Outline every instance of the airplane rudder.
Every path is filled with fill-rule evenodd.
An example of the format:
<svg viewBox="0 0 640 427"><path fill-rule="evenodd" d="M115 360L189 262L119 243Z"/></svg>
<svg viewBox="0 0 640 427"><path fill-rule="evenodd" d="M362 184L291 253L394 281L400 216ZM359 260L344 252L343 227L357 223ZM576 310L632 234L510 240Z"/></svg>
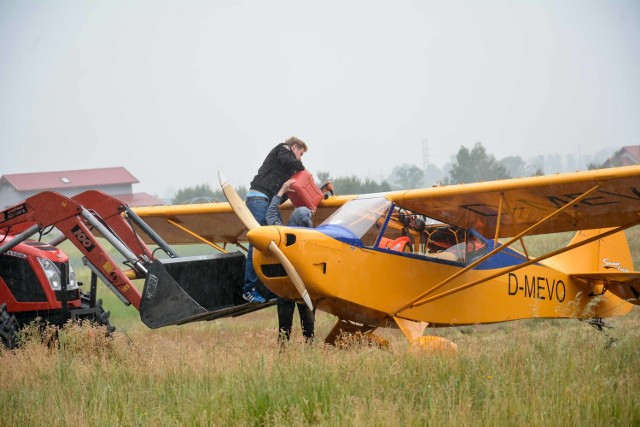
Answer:
<svg viewBox="0 0 640 427"><path fill-rule="evenodd" d="M588 270L604 272L609 271L613 268L630 270L634 270L633 259L625 231L621 231L589 243L583 246L584 250L587 252L586 256L590 259L592 264ZM609 231L613 229L594 229L592 230L585 230L578 232L570 244L588 239Z"/></svg>
<svg viewBox="0 0 640 427"><path fill-rule="evenodd" d="M634 270L632 255L627 240L624 230L601 239L597 239L578 247L557 255L542 262L548 266L554 268L567 274L591 272L602 272L611 271L612 265L617 265L628 270ZM589 230L581 230L577 231L567 246L571 246L592 238L593 238L612 229L593 229Z"/></svg>

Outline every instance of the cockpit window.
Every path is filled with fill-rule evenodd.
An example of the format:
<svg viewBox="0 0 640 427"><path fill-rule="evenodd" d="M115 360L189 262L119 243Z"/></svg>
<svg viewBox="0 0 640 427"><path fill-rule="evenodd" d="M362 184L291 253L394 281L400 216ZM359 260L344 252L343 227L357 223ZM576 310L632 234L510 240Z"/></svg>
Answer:
<svg viewBox="0 0 640 427"><path fill-rule="evenodd" d="M416 255L461 263L469 263L481 256L485 251L486 246L481 239L465 229L438 221L415 212L394 206L386 225L381 231L377 246L395 251L409 252Z"/></svg>
<svg viewBox="0 0 640 427"><path fill-rule="evenodd" d="M426 216L400 207L392 203L381 194L362 196L344 205L324 221L322 225L334 225L347 229L366 247L405 253L461 263L471 262L487 251L485 241L461 228L432 219Z"/></svg>
<svg viewBox="0 0 640 427"><path fill-rule="evenodd" d="M432 256L464 241L466 235L465 231L457 227L446 224L423 215L394 205L389 213L383 227L381 227L380 234L376 243L377 247L396 251L409 252L417 255ZM460 262L462 257L457 256L450 259Z"/></svg>
<svg viewBox="0 0 640 427"><path fill-rule="evenodd" d="M359 198L344 205L325 220L322 225L338 225L349 229L357 238L363 239L369 230L378 223L388 210L392 203L383 196Z"/></svg>

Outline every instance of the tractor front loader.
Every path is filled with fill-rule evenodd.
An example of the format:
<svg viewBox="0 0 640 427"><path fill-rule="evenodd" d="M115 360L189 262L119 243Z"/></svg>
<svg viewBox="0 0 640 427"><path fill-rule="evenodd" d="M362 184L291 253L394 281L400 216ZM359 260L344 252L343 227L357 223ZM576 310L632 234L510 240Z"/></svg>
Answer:
<svg viewBox="0 0 640 427"><path fill-rule="evenodd" d="M241 252L187 257L180 257L157 234L120 200L101 192L91 190L70 198L54 192L42 192L29 198L24 202L0 212L0 335L4 344L10 346L12 337L20 326L39 317L56 324L64 324L68 319L89 318L103 324L108 323L108 315L96 300L97 277L127 305L133 305L140 313L141 320L150 328L239 315L269 306L244 303L240 291L244 273L245 257ZM67 257L57 246L67 239L82 253L84 263L91 271L91 291L87 294L80 291ZM156 258L137 233L134 224L155 243L166 258ZM120 266L104 247L105 240L124 258ZM48 242L42 242L42 237L55 227L61 234ZM142 294L131 280L144 279Z"/></svg>

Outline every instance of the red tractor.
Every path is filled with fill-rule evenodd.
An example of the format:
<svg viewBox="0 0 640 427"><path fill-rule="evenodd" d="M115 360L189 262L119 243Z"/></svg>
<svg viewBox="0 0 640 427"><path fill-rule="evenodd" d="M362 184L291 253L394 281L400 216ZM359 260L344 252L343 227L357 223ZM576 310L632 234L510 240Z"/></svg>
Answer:
<svg viewBox="0 0 640 427"><path fill-rule="evenodd" d="M19 329L37 319L61 326L70 320L88 320L112 331L108 312L103 310L101 301L96 299L97 278L101 280L127 305L131 304L140 312L141 320L151 328L238 315L263 308L271 304L258 305L245 303L240 293L244 273L245 255L239 252L186 257L179 257L157 234L120 200L99 191L87 191L70 199L52 191L35 194L24 202L0 212L0 337L5 347L14 348ZM83 256L83 262L91 271L91 284L89 292L82 291L67 257L57 246L67 239L79 249ZM104 238L125 259L120 264L114 260L97 236ZM139 236L140 231L156 244L165 258L157 258ZM61 234L47 242L41 241L54 228ZM131 280L145 280L142 294Z"/></svg>
<svg viewBox="0 0 640 427"><path fill-rule="evenodd" d="M103 310L101 300L95 300L95 293L86 293L80 289L67 255L57 248L49 244L33 240L28 240L7 251L0 257L0 328L0 339L5 347L13 349L16 345L16 335L21 326L28 324L38 318L51 324L61 325L70 319L77 320L85 319L95 324L106 326L109 333L114 330L109 321L109 312ZM14 237L0 234L0 242L10 243Z"/></svg>

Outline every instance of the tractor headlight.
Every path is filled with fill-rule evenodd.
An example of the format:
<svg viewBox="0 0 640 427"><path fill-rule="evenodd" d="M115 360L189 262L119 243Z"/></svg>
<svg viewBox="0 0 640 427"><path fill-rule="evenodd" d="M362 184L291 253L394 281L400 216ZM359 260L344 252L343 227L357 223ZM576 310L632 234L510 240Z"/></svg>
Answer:
<svg viewBox="0 0 640 427"><path fill-rule="evenodd" d="M76 276L75 272L69 263L69 282L67 288L69 290L77 289L78 285Z"/></svg>
<svg viewBox="0 0 640 427"><path fill-rule="evenodd" d="M39 258L38 259L43 269L52 289L55 290L61 290L61 275L59 270L53 262L47 259Z"/></svg>

